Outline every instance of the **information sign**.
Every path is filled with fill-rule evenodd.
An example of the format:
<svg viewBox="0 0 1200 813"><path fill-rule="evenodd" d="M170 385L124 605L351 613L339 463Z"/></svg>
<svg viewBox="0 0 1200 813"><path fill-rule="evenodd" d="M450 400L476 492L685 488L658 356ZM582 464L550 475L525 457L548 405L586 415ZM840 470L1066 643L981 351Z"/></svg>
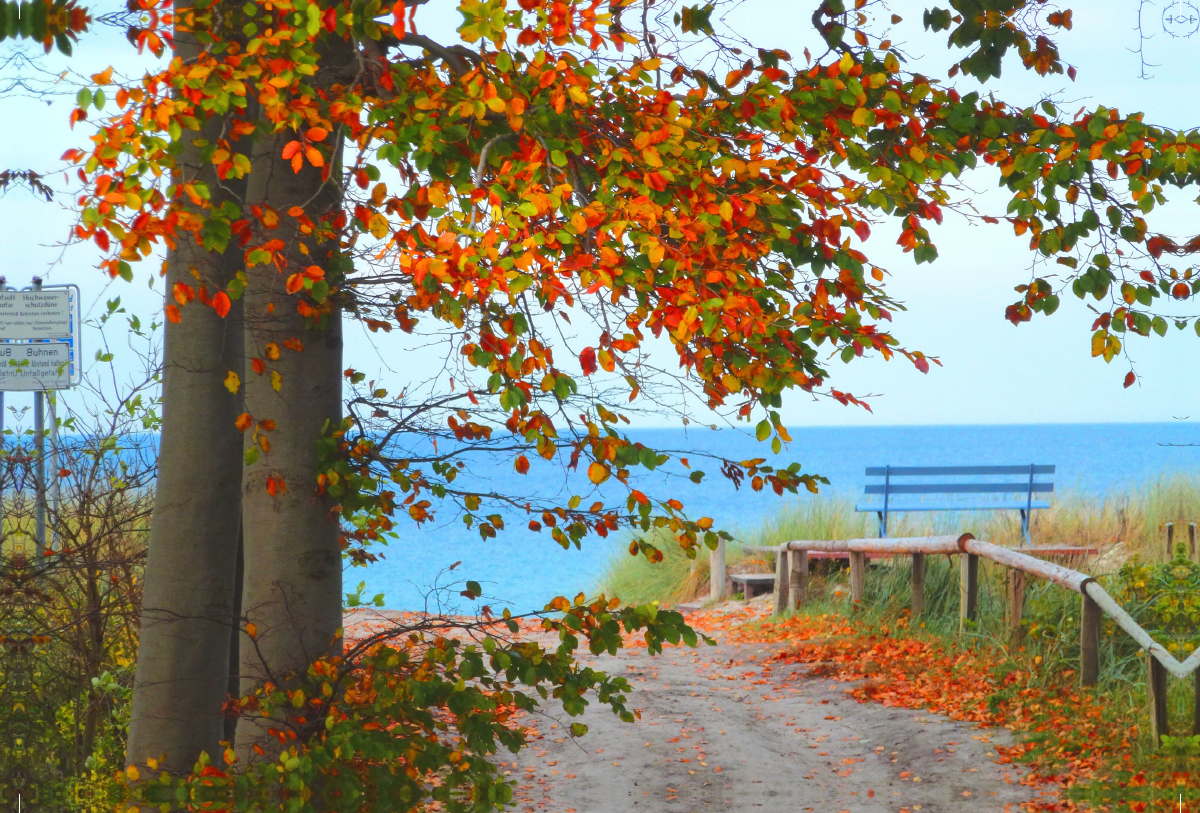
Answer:
<svg viewBox="0 0 1200 813"><path fill-rule="evenodd" d="M53 340L18 344L14 343L0 344L0 391L33 391L67 389L71 386L71 344L66 341Z"/></svg>
<svg viewBox="0 0 1200 813"><path fill-rule="evenodd" d="M44 290L0 291L0 338L7 340L57 339L69 341L73 336L71 298L66 288Z"/></svg>
<svg viewBox="0 0 1200 813"><path fill-rule="evenodd" d="M80 319L78 287L73 285L37 287L21 290L0 288L0 391L33 391L66 389L80 382L82 370L79 361Z"/></svg>

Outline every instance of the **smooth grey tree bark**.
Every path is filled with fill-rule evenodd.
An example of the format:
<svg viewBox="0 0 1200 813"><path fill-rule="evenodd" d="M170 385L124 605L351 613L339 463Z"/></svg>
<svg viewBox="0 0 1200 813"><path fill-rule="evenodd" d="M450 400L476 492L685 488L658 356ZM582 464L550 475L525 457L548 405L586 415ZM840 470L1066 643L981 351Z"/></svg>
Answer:
<svg viewBox="0 0 1200 813"><path fill-rule="evenodd" d="M303 671L314 659L341 651L342 573L339 518L330 514L334 501L317 494L318 440L328 424L337 425L342 415L342 334L340 309L335 305L319 324L310 323L296 310L302 296L286 292L287 278L315 264L327 270L337 248L333 241L321 243L301 233L295 219L283 213L299 205L314 222L341 206L337 162L329 181L307 161L298 174L282 156L284 146L298 135L291 130L255 144L247 202L269 205L282 214L279 227L262 235L283 240L286 265L281 271L271 264L247 269L249 282L244 295L246 357L262 359L267 368L261 376L248 369L245 384L246 409L256 421L271 419L276 428L258 434L267 438L266 449L252 431L246 433L246 450L258 448L259 458L244 471L244 548L243 615L257 629L253 640L243 634L240 644L243 696L268 680L285 687L288 674ZM257 715L239 719L236 747L240 758L253 762L252 744L261 745L270 759L280 744L266 733L277 722ZM304 345L302 351L287 348L297 339Z"/></svg>
<svg viewBox="0 0 1200 813"><path fill-rule="evenodd" d="M236 557L241 513L242 438L234 423L242 410L241 398L223 384L230 370L241 374L243 363L243 329L240 303L235 302L225 319L197 301L181 308L180 322L166 321L164 333L162 426L156 489L146 564L142 617L126 759L129 764L145 765L147 758L165 759L160 768L171 773L190 772L202 750L217 758L224 732L222 708L228 687ZM241 263L236 241L224 254L207 251L184 233L167 257L166 295L170 304L174 284L205 285L210 296L226 286ZM186 134L174 179L204 181L212 191L214 206L238 190L238 182L218 182L212 163L203 161L200 150ZM200 49L186 31L176 31L175 55L193 59ZM213 116L194 137L215 141L221 134L224 120Z"/></svg>

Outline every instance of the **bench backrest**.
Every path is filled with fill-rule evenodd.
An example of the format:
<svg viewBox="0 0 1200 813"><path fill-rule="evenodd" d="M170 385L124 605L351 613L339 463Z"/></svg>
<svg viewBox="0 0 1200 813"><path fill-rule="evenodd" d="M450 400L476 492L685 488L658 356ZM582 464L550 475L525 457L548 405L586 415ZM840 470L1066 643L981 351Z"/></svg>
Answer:
<svg viewBox="0 0 1200 813"><path fill-rule="evenodd" d="M1023 465L977 466L866 467L866 477L883 477L884 483L866 485L863 492L868 495L882 495L883 500L876 510L880 519L880 536L886 536L888 515L893 495L964 494L1006 494L1021 495L1014 503L998 503L999 507L1021 509L1021 533L1026 544L1031 544L1029 526L1031 509L1048 507L1046 503L1033 504L1034 494L1046 494L1054 491L1054 484L1044 477L1055 473L1055 465ZM945 477L1008 478L968 482L896 482L897 479L910 477L932 478ZM924 510L952 510L953 505L939 504ZM968 504L964 502L962 508L986 508L990 503ZM914 510L913 506L897 507L893 510ZM1021 478L1014 482L1013 477Z"/></svg>
<svg viewBox="0 0 1200 813"><path fill-rule="evenodd" d="M883 494L886 500L892 494L1024 494L1031 499L1033 494L1054 492L1054 483L1036 480L1038 475L1052 475L1055 471L1055 465L1023 465L918 467L866 467L866 477L884 477L884 484L866 484L864 494ZM991 482L895 483L892 478L915 477L972 476L994 477L1016 475L1028 476L1022 481L1007 480Z"/></svg>

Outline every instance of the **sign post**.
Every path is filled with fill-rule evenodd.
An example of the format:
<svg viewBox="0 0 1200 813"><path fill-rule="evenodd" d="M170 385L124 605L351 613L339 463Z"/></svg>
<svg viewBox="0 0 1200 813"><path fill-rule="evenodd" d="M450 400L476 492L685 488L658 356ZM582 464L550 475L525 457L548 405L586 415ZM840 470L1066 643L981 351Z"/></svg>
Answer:
<svg viewBox="0 0 1200 813"><path fill-rule="evenodd" d="M78 286L73 285L43 286L41 278L34 277L31 287L21 290L8 287L4 278L0 276L0 433L3 432L3 393L7 391L33 391L36 459L35 468L35 531L39 556L48 550L47 537L46 428L45 424L46 396L50 393L51 440L54 481L50 489L54 510L58 508L57 458L58 450L56 403L54 392L80 383L82 371L79 355L81 332ZM0 536L3 529L3 505L0 491Z"/></svg>

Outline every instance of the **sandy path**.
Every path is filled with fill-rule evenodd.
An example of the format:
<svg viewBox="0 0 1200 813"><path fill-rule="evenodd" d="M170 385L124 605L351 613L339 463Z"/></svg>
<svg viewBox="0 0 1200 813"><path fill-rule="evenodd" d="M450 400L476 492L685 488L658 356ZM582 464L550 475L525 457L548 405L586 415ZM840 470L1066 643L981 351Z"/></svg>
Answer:
<svg viewBox="0 0 1200 813"><path fill-rule="evenodd" d="M1019 785L1019 768L997 764L990 742L1010 743L1007 731L983 730L925 713L854 701L845 695L846 684L808 676L807 666L764 662L777 647L769 645L724 645L696 649L674 648L652 659L641 649L594 661L595 668L625 673L634 687L629 706L641 710L641 721L627 725L594 704L582 719L591 730L576 743L565 737L564 727L544 718L537 723L542 738L503 766L519 779L519 811L570 813L617 813L621 811L713 811L738 810L876 813L1018 810L1018 803L1034 799L1038 791Z"/></svg>

